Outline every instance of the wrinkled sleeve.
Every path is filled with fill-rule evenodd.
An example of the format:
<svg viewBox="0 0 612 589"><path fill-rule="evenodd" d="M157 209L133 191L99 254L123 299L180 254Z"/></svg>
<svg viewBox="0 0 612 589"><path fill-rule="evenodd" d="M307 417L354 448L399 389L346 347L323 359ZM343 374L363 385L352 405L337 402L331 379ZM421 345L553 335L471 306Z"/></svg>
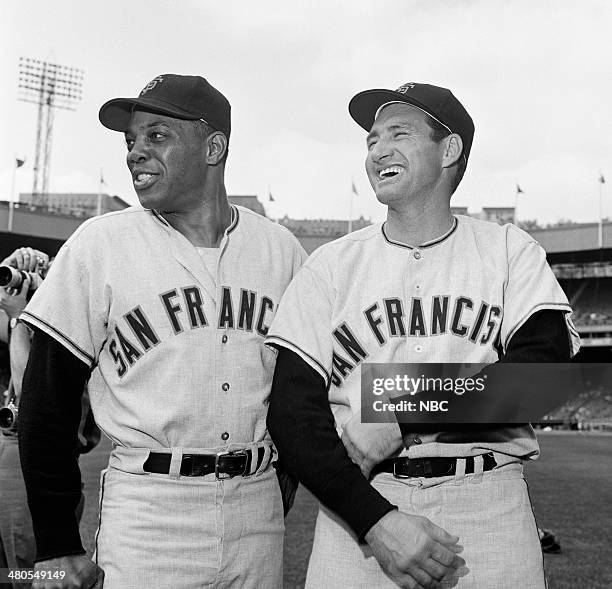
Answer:
<svg viewBox="0 0 612 589"><path fill-rule="evenodd" d="M102 262L99 258L94 244L95 236L90 236L86 241L85 234L81 233L62 247L47 276L32 298L20 317L27 324L44 332L57 341L87 366L91 368L95 365L106 337L106 322L108 306L108 287L100 280L103 274L100 270Z"/></svg>
<svg viewBox="0 0 612 589"><path fill-rule="evenodd" d="M268 345L287 348L299 356L323 378L327 387L329 383L332 365L333 347L331 326L334 292L332 285L307 263L298 273L290 284L284 294L266 339Z"/></svg>

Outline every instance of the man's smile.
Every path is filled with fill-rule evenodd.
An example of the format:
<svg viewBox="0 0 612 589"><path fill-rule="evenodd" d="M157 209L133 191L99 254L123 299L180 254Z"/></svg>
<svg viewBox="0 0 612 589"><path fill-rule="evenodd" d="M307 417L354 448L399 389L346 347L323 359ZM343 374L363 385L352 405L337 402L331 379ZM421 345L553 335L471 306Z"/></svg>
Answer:
<svg viewBox="0 0 612 589"><path fill-rule="evenodd" d="M391 165L393 166L388 166L382 169L377 172L377 176L380 183L391 180L397 178L401 174L405 172L404 167L397 165Z"/></svg>
<svg viewBox="0 0 612 589"><path fill-rule="evenodd" d="M133 172L133 184L136 190L142 190L147 188L153 185L158 179L159 175L154 173L148 172Z"/></svg>

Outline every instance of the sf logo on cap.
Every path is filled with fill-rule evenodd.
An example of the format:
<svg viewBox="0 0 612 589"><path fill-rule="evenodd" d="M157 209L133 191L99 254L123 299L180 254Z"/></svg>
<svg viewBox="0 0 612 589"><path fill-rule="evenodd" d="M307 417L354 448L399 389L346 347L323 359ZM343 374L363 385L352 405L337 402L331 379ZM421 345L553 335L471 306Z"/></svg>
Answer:
<svg viewBox="0 0 612 589"><path fill-rule="evenodd" d="M158 83L162 83L163 81L163 76L157 76L146 85L142 90L140 94L140 96L142 96L155 87Z"/></svg>
<svg viewBox="0 0 612 589"><path fill-rule="evenodd" d="M404 94L409 90L414 88L415 87L415 83L407 83L397 88L396 92Z"/></svg>

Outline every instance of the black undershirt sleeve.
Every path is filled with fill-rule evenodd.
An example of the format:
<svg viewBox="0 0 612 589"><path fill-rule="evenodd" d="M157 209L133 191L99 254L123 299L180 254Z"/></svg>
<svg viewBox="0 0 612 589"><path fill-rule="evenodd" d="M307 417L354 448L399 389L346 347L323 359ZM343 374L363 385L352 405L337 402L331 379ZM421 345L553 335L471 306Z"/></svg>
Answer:
<svg viewBox="0 0 612 589"><path fill-rule="evenodd" d="M28 362L24 376L22 394L19 405L18 426L19 445L21 462L37 548L36 561L85 552L82 545L75 513L81 491L80 471L77 462L78 432L81 416L81 396L90 371L86 365L55 340L40 330L35 329Z"/></svg>
<svg viewBox="0 0 612 589"><path fill-rule="evenodd" d="M323 378L299 356L288 349L278 346L279 352L273 381L268 418L268 428L286 468L318 498L320 502L340 516L361 540L373 525L385 514L395 508L371 486L360 470L350 459L336 431ZM545 310L533 314L514 335L501 362L564 362L570 359L569 334L561 311ZM438 431L455 427L464 430L467 425L424 426L424 430ZM410 425L411 432L415 433L414 426ZM484 426L490 429L492 424Z"/></svg>
<svg viewBox="0 0 612 589"><path fill-rule="evenodd" d="M497 363L532 363L567 362L571 361L571 346L564 312L559 310L548 309L537 312L530 316L511 338L505 354L500 357Z"/></svg>
<svg viewBox="0 0 612 589"><path fill-rule="evenodd" d="M326 506L344 519L360 539L384 515L395 508L371 486L358 467L350 459L336 431L323 378L299 356L286 348L280 347L272 387L267 425L285 468L304 485Z"/></svg>

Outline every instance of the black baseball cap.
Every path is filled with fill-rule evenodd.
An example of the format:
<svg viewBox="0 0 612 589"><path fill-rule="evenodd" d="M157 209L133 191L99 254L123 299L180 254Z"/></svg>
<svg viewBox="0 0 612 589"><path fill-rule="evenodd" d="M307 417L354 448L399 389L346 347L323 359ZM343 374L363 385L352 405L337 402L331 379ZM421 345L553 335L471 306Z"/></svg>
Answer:
<svg viewBox="0 0 612 589"><path fill-rule="evenodd" d="M471 148L475 128L471 117L463 106L450 90L429 84L415 83L410 82L400 86L397 90L381 89L366 90L359 93L352 98L349 104L349 112L352 118L362 127L369 132L380 109L390 103L407 103L420 109L445 127L451 132L459 135L463 143L463 154L467 162Z"/></svg>
<svg viewBox="0 0 612 589"><path fill-rule="evenodd" d="M145 86L137 98L117 98L107 101L99 110L99 120L106 127L112 130L125 132L133 111L137 109L185 120L203 120L215 129L224 133L229 140L231 128L231 107L225 96L215 88L203 77L172 74L163 74L156 77Z"/></svg>

